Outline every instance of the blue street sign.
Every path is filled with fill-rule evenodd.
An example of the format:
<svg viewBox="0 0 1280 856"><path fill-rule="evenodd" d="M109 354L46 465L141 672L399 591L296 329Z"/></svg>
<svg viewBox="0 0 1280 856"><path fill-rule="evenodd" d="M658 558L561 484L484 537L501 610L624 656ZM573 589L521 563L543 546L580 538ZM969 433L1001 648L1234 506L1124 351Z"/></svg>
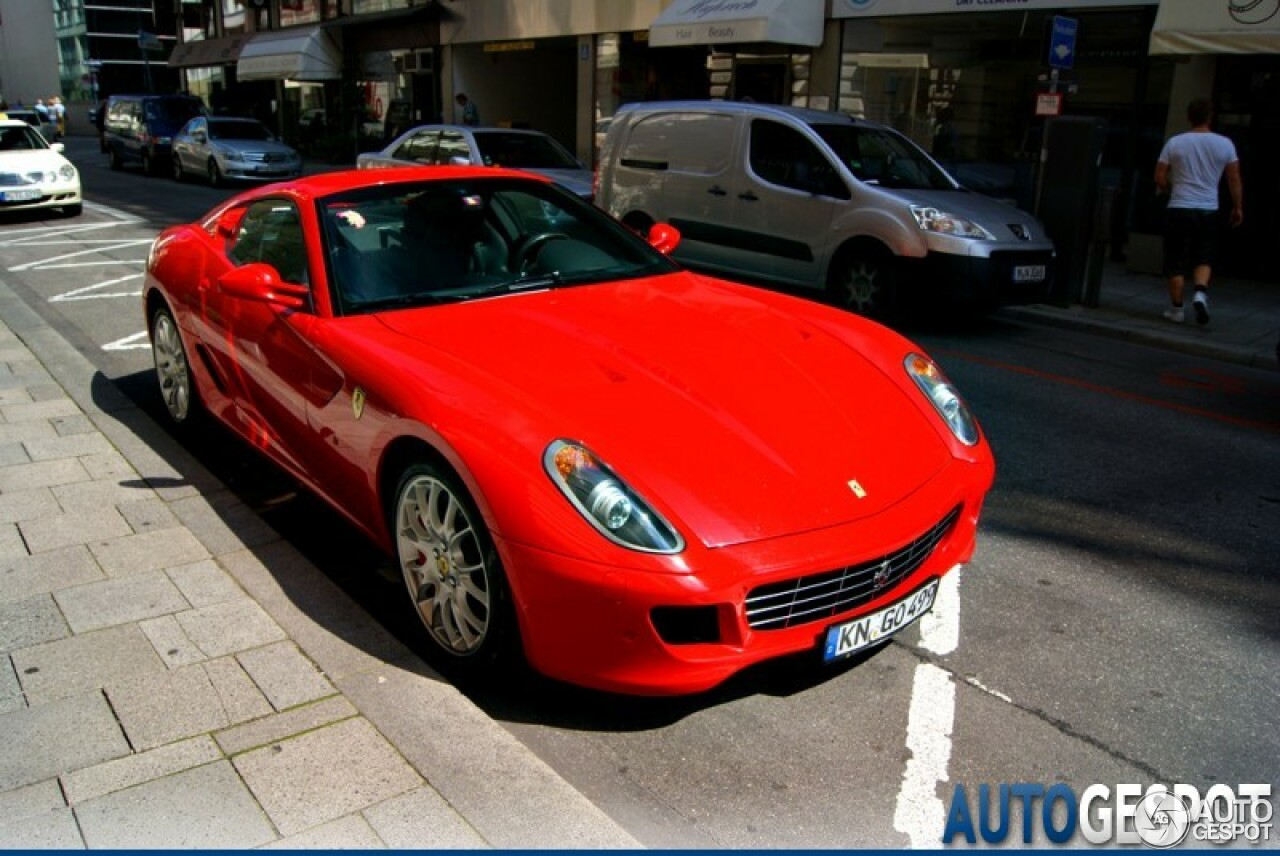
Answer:
<svg viewBox="0 0 1280 856"><path fill-rule="evenodd" d="M1049 51L1049 65L1054 68L1069 69L1074 66L1076 38L1078 27L1077 19L1060 16L1054 16Z"/></svg>

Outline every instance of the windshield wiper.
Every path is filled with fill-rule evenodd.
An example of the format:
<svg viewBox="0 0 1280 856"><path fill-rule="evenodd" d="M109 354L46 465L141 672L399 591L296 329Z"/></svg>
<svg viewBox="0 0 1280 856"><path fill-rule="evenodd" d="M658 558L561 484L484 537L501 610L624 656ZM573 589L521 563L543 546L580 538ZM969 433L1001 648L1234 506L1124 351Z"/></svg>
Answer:
<svg viewBox="0 0 1280 856"><path fill-rule="evenodd" d="M557 271L553 271L545 274L531 275L522 275L518 278L493 284L467 295L467 299L472 299L498 295L546 289L568 284L569 280Z"/></svg>
<svg viewBox="0 0 1280 856"><path fill-rule="evenodd" d="M414 293L416 294L397 295L360 301L351 301L352 308L357 311L378 310L382 309L443 304L459 298L448 298L430 293Z"/></svg>

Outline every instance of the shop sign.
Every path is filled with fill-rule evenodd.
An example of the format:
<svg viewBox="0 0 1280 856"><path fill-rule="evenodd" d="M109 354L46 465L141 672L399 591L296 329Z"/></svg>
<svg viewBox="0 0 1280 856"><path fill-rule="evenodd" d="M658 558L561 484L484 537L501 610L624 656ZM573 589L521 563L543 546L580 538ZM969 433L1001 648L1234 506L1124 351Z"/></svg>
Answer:
<svg viewBox="0 0 1280 856"><path fill-rule="evenodd" d="M1036 98L1035 115L1047 117L1060 115L1062 111L1063 96L1059 93L1039 93Z"/></svg>
<svg viewBox="0 0 1280 856"><path fill-rule="evenodd" d="M531 40L522 40L520 41L490 42L483 45L483 51L487 53L518 51L535 50L535 42Z"/></svg>
<svg viewBox="0 0 1280 856"><path fill-rule="evenodd" d="M1098 8L1128 6L1158 6L1158 0L832 0L831 18L881 17L889 16L950 13L1048 10L1069 11Z"/></svg>

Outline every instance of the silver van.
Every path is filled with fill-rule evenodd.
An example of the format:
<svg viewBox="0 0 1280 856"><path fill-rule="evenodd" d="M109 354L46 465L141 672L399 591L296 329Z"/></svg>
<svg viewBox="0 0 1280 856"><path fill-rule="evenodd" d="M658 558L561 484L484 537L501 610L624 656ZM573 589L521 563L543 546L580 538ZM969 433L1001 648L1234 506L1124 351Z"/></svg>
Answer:
<svg viewBox="0 0 1280 856"><path fill-rule="evenodd" d="M793 286L826 288L834 303L874 317L923 301L975 305L1034 302L1046 299L1053 274L1055 247L1036 218L1006 203L966 190L913 142L888 127L836 113L750 103L689 101L640 103L624 106L613 118L600 156L596 203L642 233L657 221L671 223L683 236L672 256L689 267Z"/></svg>

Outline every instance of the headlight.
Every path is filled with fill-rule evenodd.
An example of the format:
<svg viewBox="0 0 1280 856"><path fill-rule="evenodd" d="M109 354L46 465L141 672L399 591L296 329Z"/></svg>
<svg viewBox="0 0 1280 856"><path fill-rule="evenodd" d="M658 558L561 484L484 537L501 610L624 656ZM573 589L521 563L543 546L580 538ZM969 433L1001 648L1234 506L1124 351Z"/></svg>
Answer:
<svg viewBox="0 0 1280 856"><path fill-rule="evenodd" d="M74 180L77 174L75 168L69 164L65 164L59 168L57 175L62 181L69 182Z"/></svg>
<svg viewBox="0 0 1280 856"><path fill-rule="evenodd" d="M927 231L943 234L979 239L994 240L994 236L979 225L971 221L951 215L933 207L912 205L911 211L921 229Z"/></svg>
<svg viewBox="0 0 1280 856"><path fill-rule="evenodd" d="M685 545L682 537L635 492L583 445L569 441L557 440L549 445L544 455L544 467L553 481L580 513L606 538L624 547L644 552L672 554L682 551Z"/></svg>
<svg viewBox="0 0 1280 856"><path fill-rule="evenodd" d="M919 354L911 353L904 359L904 366L908 374L941 416L957 439L970 447L979 441L979 429L975 418L956 390L933 362Z"/></svg>
<svg viewBox="0 0 1280 856"><path fill-rule="evenodd" d="M221 152L226 160L239 162L244 160L244 156L239 151L233 150L222 150Z"/></svg>

